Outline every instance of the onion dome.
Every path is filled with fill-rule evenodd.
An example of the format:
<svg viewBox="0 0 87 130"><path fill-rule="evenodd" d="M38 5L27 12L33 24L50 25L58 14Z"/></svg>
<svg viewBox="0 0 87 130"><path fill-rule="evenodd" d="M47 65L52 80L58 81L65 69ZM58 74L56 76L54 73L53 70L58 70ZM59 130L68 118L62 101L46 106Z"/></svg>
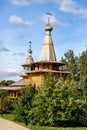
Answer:
<svg viewBox="0 0 87 130"><path fill-rule="evenodd" d="M52 31L53 29L53 27L48 23L45 27L45 31Z"/></svg>
<svg viewBox="0 0 87 130"><path fill-rule="evenodd" d="M33 58L32 57L31 43L31 40L29 43L29 50L28 51L29 55L26 60L26 64L29 64L34 62Z"/></svg>

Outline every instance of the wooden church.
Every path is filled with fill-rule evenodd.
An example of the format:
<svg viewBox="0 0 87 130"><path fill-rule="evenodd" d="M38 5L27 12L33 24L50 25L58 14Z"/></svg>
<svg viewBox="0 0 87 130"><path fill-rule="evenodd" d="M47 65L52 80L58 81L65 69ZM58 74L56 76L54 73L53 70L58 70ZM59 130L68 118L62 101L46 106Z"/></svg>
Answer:
<svg viewBox="0 0 87 130"><path fill-rule="evenodd" d="M10 86L8 87L4 87L2 88L9 91L9 96L12 98L17 98L19 96L21 88L25 86L29 86L31 84L35 84L36 86L40 86L41 84L41 80L42 82L43 75L45 75L49 73L53 73L55 75L66 77L68 73L67 71L61 71L60 67L65 65L65 64L61 62L57 62L56 56L54 48L53 40L52 39L51 32L53 29L53 28L50 23L50 16L48 16L48 22L44 29L45 29L45 35L43 43L40 57L39 61L34 62L32 55L31 42L29 42L30 46L28 52L29 54L26 60L26 63L22 65L23 69L23 74L21 75L22 79L21 80L14 83Z"/></svg>

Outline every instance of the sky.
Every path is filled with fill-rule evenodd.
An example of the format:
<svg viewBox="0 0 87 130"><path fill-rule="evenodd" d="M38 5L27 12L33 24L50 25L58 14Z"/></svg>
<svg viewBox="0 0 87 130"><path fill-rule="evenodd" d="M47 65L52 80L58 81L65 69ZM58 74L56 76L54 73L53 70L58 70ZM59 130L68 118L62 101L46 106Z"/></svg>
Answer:
<svg viewBox="0 0 87 130"><path fill-rule="evenodd" d="M42 46L45 34L45 32L44 28L47 23L47 21L48 17L46 13L50 12L52 14L50 17L50 21L53 28L52 35L57 61L60 61L61 57L69 50L73 50L75 55L75 56L79 56L86 48L87 50L87 0L0 0L0 81L3 80L19 80L21 75L23 71L23 69L21 65L25 63L27 56L28 58L29 41L33 42L32 43L32 48L33 52L32 54L34 61L39 61Z"/></svg>

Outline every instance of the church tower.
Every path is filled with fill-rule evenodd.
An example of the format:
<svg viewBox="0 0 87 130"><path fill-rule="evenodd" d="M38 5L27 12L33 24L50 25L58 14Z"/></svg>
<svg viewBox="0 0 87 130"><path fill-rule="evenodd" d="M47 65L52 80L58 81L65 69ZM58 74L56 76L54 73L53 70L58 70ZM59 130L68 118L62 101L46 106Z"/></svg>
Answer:
<svg viewBox="0 0 87 130"><path fill-rule="evenodd" d="M48 23L45 27L46 34L44 38L44 43L43 41L42 49L40 57L40 61L56 61L56 57L54 48L52 39L51 32L53 29L50 23L50 17L51 13L47 13L48 15Z"/></svg>
<svg viewBox="0 0 87 130"><path fill-rule="evenodd" d="M32 57L31 43L31 40L29 43L29 48L28 52L29 54L26 60L26 64L29 64L34 62L33 58Z"/></svg>
<svg viewBox="0 0 87 130"><path fill-rule="evenodd" d="M31 64L35 62L34 61L32 55L31 42L30 40L29 42L29 46L28 53L29 53L27 58L25 64L21 65L23 66L23 74L20 76L23 77L24 81L26 85L29 84L28 81L28 77L27 72L33 70L33 68Z"/></svg>

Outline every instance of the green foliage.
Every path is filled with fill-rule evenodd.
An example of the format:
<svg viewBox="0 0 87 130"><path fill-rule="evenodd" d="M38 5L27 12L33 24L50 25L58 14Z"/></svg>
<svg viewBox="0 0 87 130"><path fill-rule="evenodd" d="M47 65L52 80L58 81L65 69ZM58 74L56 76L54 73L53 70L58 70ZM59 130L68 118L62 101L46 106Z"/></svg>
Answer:
<svg viewBox="0 0 87 130"><path fill-rule="evenodd" d="M67 79L65 81L61 76L60 78L55 76L56 75L49 74L44 76L42 81L42 85L41 88L38 88L38 93L36 90L35 86L27 86L29 87L23 89L21 93L21 96L16 100L14 101L16 102L15 104L11 102L11 100L4 98L7 96L1 96L4 95L4 91L2 95L2 91L0 92L1 98L2 99L4 100L4 103L2 103L3 109L7 110L15 108L14 115L14 119L21 122L25 123L26 125L31 124L35 125L48 126L79 126L79 125L83 126L87 126L87 50L83 52L81 56L78 58L75 56L72 50L69 50L68 52L64 54L64 57L62 57L62 61L66 64L66 68L61 68L65 70L67 70L70 72L71 72ZM14 104L11 106L9 105Z"/></svg>
<svg viewBox="0 0 87 130"><path fill-rule="evenodd" d="M7 97L7 91L3 90L0 90L0 112L2 116L5 108L4 106L5 102L5 98Z"/></svg>
<svg viewBox="0 0 87 130"><path fill-rule="evenodd" d="M29 125L26 127L32 130L87 130L87 127L50 127L42 126L44 127L39 126L35 126ZM3 114L3 118L11 121L15 121L14 120L13 114ZM23 123L17 122L16 123L20 125L25 126Z"/></svg>
<svg viewBox="0 0 87 130"><path fill-rule="evenodd" d="M16 108L14 112L14 119L20 122L24 122L27 126L29 122L29 112L32 108L33 103L32 105L32 99L33 99L36 92L35 89L35 87L31 86L30 86L26 88L23 88L21 93L21 97L19 97L19 98L16 102L16 106L15 104Z"/></svg>
<svg viewBox="0 0 87 130"><path fill-rule="evenodd" d="M69 71L70 72L69 79L70 77L76 81L79 81L79 75L78 62L78 57L75 56L73 50L69 50L68 52L64 53L64 55L61 59L61 61L65 63L65 65L63 69Z"/></svg>
<svg viewBox="0 0 87 130"><path fill-rule="evenodd" d="M31 118L30 123L34 125L41 125L58 126L69 126L74 125L72 126L81 125L87 125L87 105L85 100L81 97L81 93L84 93L79 91L78 92L78 87L73 80L68 80L68 78L65 82L62 78L56 79L53 75L49 75L45 77L44 80L43 84L41 88L36 96L34 100L34 106L31 110Z"/></svg>
<svg viewBox="0 0 87 130"><path fill-rule="evenodd" d="M15 108L14 107L13 99L10 99L8 96L8 92L5 90L0 90L0 112L1 114L6 113L13 112L11 111Z"/></svg>
<svg viewBox="0 0 87 130"><path fill-rule="evenodd" d="M3 98L7 97L8 93L6 90L4 90L0 89L0 98Z"/></svg>
<svg viewBox="0 0 87 130"><path fill-rule="evenodd" d="M32 130L87 130L87 127L50 127L42 126L44 127L38 126L30 126L28 127Z"/></svg>
<svg viewBox="0 0 87 130"><path fill-rule="evenodd" d="M12 99L8 97L7 96L4 100L4 113L12 113L15 107L14 104L14 101L15 103L14 99Z"/></svg>
<svg viewBox="0 0 87 130"><path fill-rule="evenodd" d="M83 88L84 92L84 97L87 101L87 50L85 51L83 51L83 52L79 59L79 63L80 77L80 87Z"/></svg>
<svg viewBox="0 0 87 130"><path fill-rule="evenodd" d="M3 116L0 116L1 117L8 120L13 121L14 121L14 119L13 114L7 114L9 113L5 114L7 113L3 114Z"/></svg>
<svg viewBox="0 0 87 130"><path fill-rule="evenodd" d="M10 80L3 80L0 82L0 86L8 86L15 82L16 81Z"/></svg>

